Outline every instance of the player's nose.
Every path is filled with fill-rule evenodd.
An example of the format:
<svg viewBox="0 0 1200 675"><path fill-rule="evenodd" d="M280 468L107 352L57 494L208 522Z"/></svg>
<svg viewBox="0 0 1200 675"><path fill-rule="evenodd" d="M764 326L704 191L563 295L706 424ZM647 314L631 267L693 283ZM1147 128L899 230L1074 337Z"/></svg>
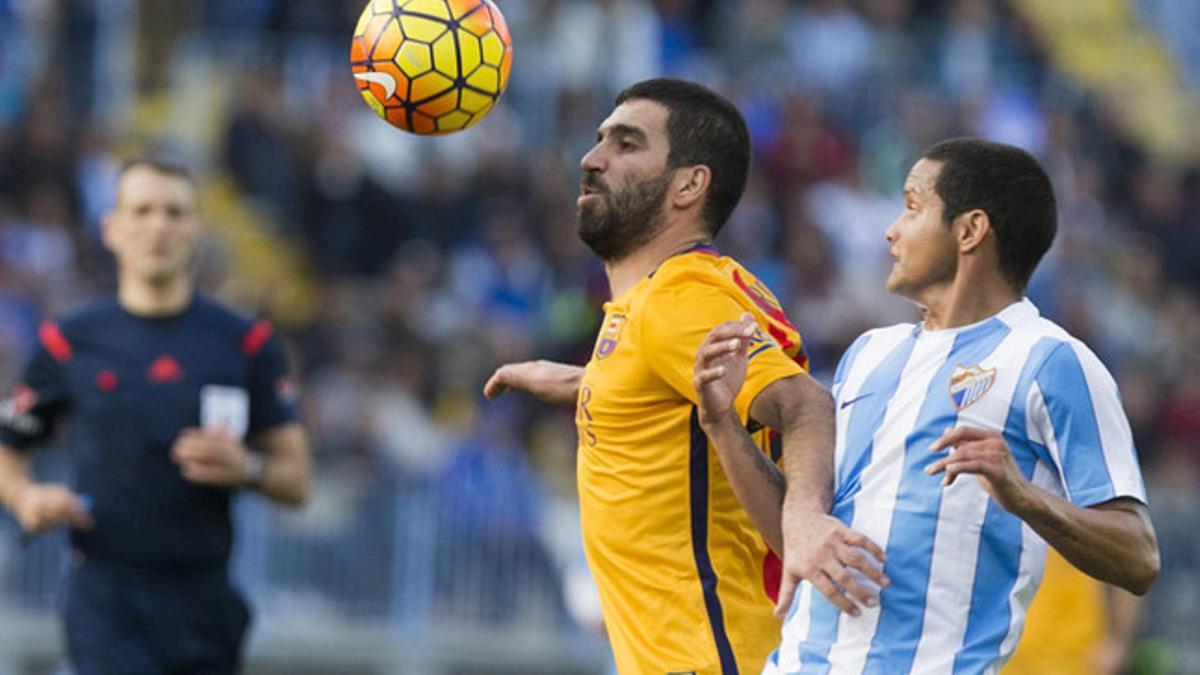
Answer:
<svg viewBox="0 0 1200 675"><path fill-rule="evenodd" d="M897 227L898 219L892 222L885 231L885 238L888 243L894 245L898 236Z"/></svg>
<svg viewBox="0 0 1200 675"><path fill-rule="evenodd" d="M596 173L603 170L603 155L600 144L596 144L580 159L580 168L586 173Z"/></svg>

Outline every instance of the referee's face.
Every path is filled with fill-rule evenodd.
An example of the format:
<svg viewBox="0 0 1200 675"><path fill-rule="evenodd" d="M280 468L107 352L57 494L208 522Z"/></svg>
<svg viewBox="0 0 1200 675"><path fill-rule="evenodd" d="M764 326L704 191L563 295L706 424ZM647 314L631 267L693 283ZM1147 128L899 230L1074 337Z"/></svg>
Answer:
<svg viewBox="0 0 1200 675"><path fill-rule="evenodd" d="M122 275L131 277L140 282L158 286L177 282L181 276L189 274L190 264L201 233L201 223L195 212L195 191L190 181L180 176L162 173L150 166L138 165L125 172L118 185L116 208L105 223L104 240L115 256Z"/></svg>

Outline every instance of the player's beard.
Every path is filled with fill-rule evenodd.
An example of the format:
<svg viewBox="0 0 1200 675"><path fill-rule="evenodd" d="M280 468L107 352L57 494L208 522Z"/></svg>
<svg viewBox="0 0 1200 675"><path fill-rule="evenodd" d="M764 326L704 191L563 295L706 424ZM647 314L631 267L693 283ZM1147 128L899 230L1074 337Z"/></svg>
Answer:
<svg viewBox="0 0 1200 675"><path fill-rule="evenodd" d="M665 220L664 205L672 174L669 169L620 191L610 191L591 174L585 175L583 185L600 190L602 205L594 201L580 205L577 211L579 236L584 243L604 261L620 260L652 238L662 227Z"/></svg>

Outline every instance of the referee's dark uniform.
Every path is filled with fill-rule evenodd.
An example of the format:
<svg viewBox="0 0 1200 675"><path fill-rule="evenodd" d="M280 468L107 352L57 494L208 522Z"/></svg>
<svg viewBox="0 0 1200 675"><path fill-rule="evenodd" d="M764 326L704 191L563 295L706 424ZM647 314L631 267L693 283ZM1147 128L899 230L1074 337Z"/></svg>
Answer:
<svg viewBox="0 0 1200 675"><path fill-rule="evenodd" d="M48 437L60 415L70 417L68 444L75 466L73 489L89 504L95 527L71 532L74 561L65 600L65 630L76 675L191 675L236 673L250 616L244 601L228 580L228 568L233 536L230 513L233 490L188 482L170 456L172 445L182 429L199 426L215 409L248 437L297 418L281 342L269 325L242 317L197 294L182 313L168 318L144 318L127 312L114 300L91 306L58 323L42 324L38 345L0 421L0 442L23 451Z"/></svg>

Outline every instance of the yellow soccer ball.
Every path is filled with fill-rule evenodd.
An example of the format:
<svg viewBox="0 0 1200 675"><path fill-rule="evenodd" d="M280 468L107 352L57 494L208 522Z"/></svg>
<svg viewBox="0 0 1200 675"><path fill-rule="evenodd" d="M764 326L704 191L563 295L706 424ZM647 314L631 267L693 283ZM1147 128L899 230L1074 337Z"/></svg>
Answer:
<svg viewBox="0 0 1200 675"><path fill-rule="evenodd" d="M362 12L352 39L350 62L361 95L377 114L395 127L418 134L439 135L462 130L480 121L494 106L507 86L512 62L512 40L504 17L491 0L371 0Z"/></svg>

